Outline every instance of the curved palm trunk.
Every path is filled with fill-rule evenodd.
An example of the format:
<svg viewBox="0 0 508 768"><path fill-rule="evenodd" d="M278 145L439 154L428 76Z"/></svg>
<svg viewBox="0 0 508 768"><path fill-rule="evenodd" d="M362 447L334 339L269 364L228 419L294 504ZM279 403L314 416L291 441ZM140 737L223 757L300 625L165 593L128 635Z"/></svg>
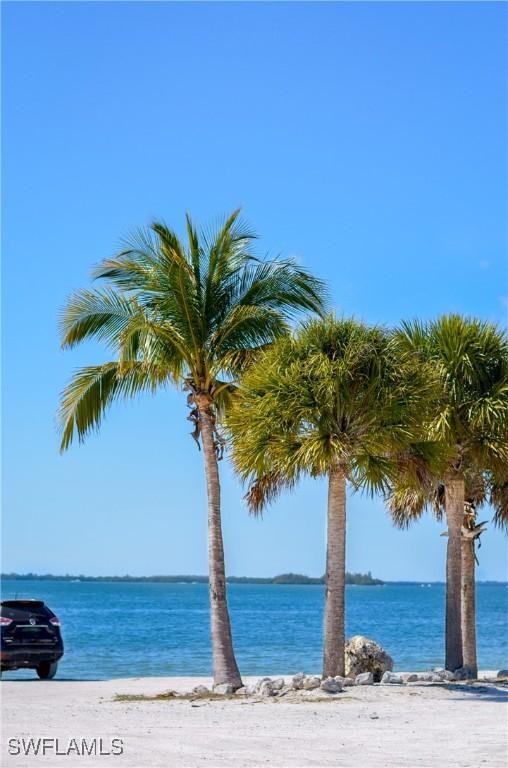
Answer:
<svg viewBox="0 0 508 768"><path fill-rule="evenodd" d="M327 543L325 589L324 645L323 672L324 677L344 676L345 671L344 647L345 643L345 564L346 520L346 484L343 470L336 468L330 471L329 478L327 522Z"/></svg>
<svg viewBox="0 0 508 768"><path fill-rule="evenodd" d="M214 425L210 405L199 405L201 435L202 439L207 486L208 506L208 547L209 569L209 588L214 685L228 683L237 688L241 687L242 683L234 653L226 592L226 582L220 508L220 487L217 457L214 440Z"/></svg>
<svg viewBox="0 0 508 768"><path fill-rule="evenodd" d="M446 669L453 671L463 666L462 647L461 602L462 580L462 559L461 530L464 512L464 498L465 494L463 477L455 475L445 478L445 507L448 529L447 559L446 568L446 619L445 638L446 652L445 665Z"/></svg>
<svg viewBox="0 0 508 768"><path fill-rule="evenodd" d="M475 596L475 564L474 539L462 538L462 631L463 665L471 669L473 677L477 677L478 672L476 648L476 619Z"/></svg>

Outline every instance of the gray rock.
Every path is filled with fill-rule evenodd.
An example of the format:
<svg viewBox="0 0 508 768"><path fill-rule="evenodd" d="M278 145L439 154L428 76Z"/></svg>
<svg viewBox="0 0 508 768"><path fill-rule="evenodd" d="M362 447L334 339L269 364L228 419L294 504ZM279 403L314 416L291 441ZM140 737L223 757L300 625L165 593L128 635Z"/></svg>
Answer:
<svg viewBox="0 0 508 768"><path fill-rule="evenodd" d="M329 677L323 680L320 684L320 689L327 692L332 694L339 693L342 689L341 683L334 678Z"/></svg>
<svg viewBox="0 0 508 768"><path fill-rule="evenodd" d="M210 691L208 687L204 685L198 685L193 688L192 691L193 694L201 695L205 695L210 693Z"/></svg>
<svg viewBox="0 0 508 768"><path fill-rule="evenodd" d="M247 688L244 686L242 686L235 691L235 695L246 695L247 693Z"/></svg>
<svg viewBox="0 0 508 768"><path fill-rule="evenodd" d="M292 685L293 689L298 690L302 689L303 687L303 683L305 679L305 674L302 672L295 674L292 679Z"/></svg>
<svg viewBox="0 0 508 768"><path fill-rule="evenodd" d="M458 669L454 671L454 680L469 680L477 678L473 671L470 667L465 666Z"/></svg>
<svg viewBox="0 0 508 768"><path fill-rule="evenodd" d="M245 691L246 695L255 695L257 692L257 686L254 684L250 684L252 685L248 685L245 687Z"/></svg>
<svg viewBox="0 0 508 768"><path fill-rule="evenodd" d="M340 676L335 676L334 678L343 688L352 686L356 683L355 682L353 678Z"/></svg>
<svg viewBox="0 0 508 768"><path fill-rule="evenodd" d="M272 681L272 686L275 691L279 691L283 689L285 685L285 680L282 678L278 678Z"/></svg>
<svg viewBox="0 0 508 768"><path fill-rule="evenodd" d="M275 691L273 687L273 684L271 680L264 680L258 688L258 692L262 697L267 698L275 695Z"/></svg>
<svg viewBox="0 0 508 768"><path fill-rule="evenodd" d="M499 670L496 677L499 679L508 678L508 669L501 669L503 670Z"/></svg>
<svg viewBox="0 0 508 768"><path fill-rule="evenodd" d="M320 687L321 681L320 677L314 676L306 676L303 682L303 688L306 690L311 690Z"/></svg>
<svg viewBox="0 0 508 768"><path fill-rule="evenodd" d="M451 682L456 680L457 678L455 673L445 669L434 669L432 674L435 674L443 681Z"/></svg>
<svg viewBox="0 0 508 768"><path fill-rule="evenodd" d="M415 673L400 673L400 677L401 677L403 682L407 684L408 683L417 682L418 680L418 675Z"/></svg>
<svg viewBox="0 0 508 768"><path fill-rule="evenodd" d="M355 685L372 685L374 682L374 677L372 672L365 672L357 675L355 679Z"/></svg>
<svg viewBox="0 0 508 768"><path fill-rule="evenodd" d="M401 675L390 671L386 671L383 675L381 680L381 684L385 685L390 684L403 684L403 680Z"/></svg>
<svg viewBox="0 0 508 768"><path fill-rule="evenodd" d="M437 673L433 672L425 672L421 673L417 673L417 678L419 682L443 682L442 678Z"/></svg>
<svg viewBox="0 0 508 768"><path fill-rule="evenodd" d="M217 694L228 695L232 694L236 691L233 685L226 683L223 684L215 685L213 688L213 692Z"/></svg>
<svg viewBox="0 0 508 768"><path fill-rule="evenodd" d="M393 660L385 650L378 644L374 641L363 636L354 636L346 643L345 650L345 670L347 676L356 678L358 675L370 671L373 675L374 682L380 682L384 672L393 670Z"/></svg>

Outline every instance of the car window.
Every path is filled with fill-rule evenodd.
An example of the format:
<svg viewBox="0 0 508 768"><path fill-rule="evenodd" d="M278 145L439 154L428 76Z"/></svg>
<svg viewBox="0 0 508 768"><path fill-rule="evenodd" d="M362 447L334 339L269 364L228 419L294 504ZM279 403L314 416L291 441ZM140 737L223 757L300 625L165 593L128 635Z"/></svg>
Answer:
<svg viewBox="0 0 508 768"><path fill-rule="evenodd" d="M46 619L54 615L50 609L41 601L3 601L0 607L0 612L2 616L10 618L16 621L21 621L30 615Z"/></svg>

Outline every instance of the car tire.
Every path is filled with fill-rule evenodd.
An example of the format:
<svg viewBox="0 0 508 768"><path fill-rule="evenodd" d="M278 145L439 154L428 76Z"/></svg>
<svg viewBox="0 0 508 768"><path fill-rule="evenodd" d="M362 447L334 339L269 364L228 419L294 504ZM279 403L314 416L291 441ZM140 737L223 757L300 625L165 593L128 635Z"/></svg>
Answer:
<svg viewBox="0 0 508 768"><path fill-rule="evenodd" d="M53 678L57 672L58 664L57 662L42 662L36 667L37 674L40 679L48 680Z"/></svg>

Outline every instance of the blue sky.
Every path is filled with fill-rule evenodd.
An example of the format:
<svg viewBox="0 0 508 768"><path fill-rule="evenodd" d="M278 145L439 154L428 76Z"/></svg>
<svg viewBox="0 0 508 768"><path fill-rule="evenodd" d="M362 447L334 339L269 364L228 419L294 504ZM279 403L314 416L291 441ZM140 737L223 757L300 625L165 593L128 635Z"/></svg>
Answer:
<svg viewBox="0 0 508 768"><path fill-rule="evenodd" d="M388 325L408 317L428 318L454 310L505 324L508 305L506 207L506 5L498 3L243 3L9 3L3 3L3 570L93 574L206 573L205 493L201 458L190 437L183 393L174 391L113 408L99 435L59 456L55 415L60 391L76 366L106 359L104 351L92 345L71 353L60 352L56 317L72 290L89 285L90 267L115 250L122 235L158 216L179 229L185 210L205 222L240 205L260 235L259 253L294 255L330 284L337 312ZM325 485L310 481L279 502L260 520L249 519L242 501L242 490L223 462L224 531L229 574L268 575L291 570L319 576L324 571ZM355 495L349 502L348 567L391 579L443 580L445 548L440 526L428 518L404 534L392 528L380 502ZM479 578L506 579L506 539L491 528L480 551Z"/></svg>

